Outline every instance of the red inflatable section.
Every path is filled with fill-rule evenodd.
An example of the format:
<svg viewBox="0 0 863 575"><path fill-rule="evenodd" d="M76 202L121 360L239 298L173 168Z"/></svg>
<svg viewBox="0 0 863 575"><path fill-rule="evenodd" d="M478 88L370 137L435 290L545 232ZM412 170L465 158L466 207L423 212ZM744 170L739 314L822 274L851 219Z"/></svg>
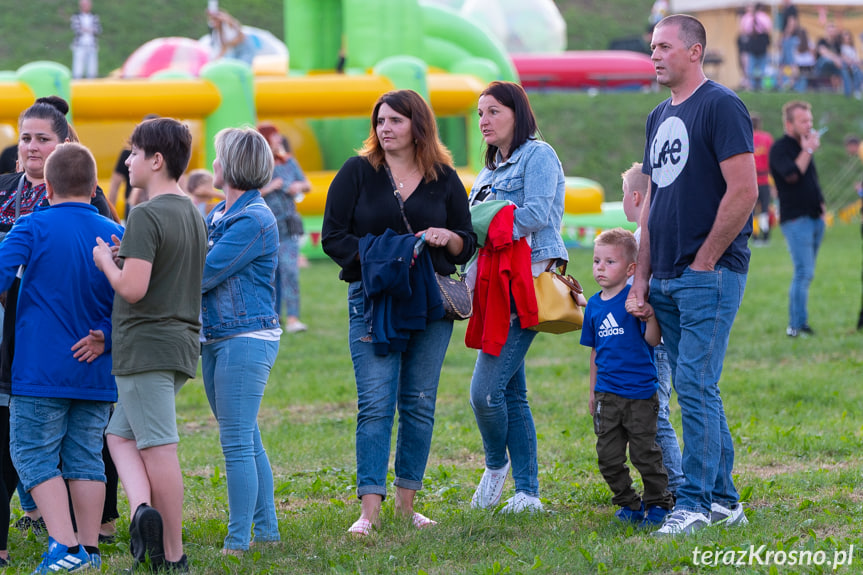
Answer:
<svg viewBox="0 0 863 575"><path fill-rule="evenodd" d="M511 58L520 78L522 85L526 88L557 88L576 89L597 88L601 89L644 88L650 87L655 81L655 70L650 56L638 52L605 50L607 51L571 51L554 54L512 54Z"/></svg>

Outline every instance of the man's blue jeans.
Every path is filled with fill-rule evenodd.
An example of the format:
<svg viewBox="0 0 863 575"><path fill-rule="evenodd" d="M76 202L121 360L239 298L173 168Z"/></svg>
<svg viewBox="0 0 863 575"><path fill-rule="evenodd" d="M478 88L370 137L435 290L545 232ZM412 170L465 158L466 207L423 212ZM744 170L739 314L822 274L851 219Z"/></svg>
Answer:
<svg viewBox="0 0 863 575"><path fill-rule="evenodd" d="M668 353L663 343L654 348L654 354L658 383L657 393L659 402L656 441L660 448L668 477L668 489L672 494L676 494L677 489L682 485L684 478L681 467L681 461L682 457L677 435L669 420L670 414L670 397L672 388L671 375L671 367L668 357Z"/></svg>
<svg viewBox="0 0 863 575"><path fill-rule="evenodd" d="M746 275L719 266L713 271L697 271L687 268L680 277L669 279L650 279L650 300L660 325L672 369L672 379L681 409L684 447L682 462L684 482L676 491L677 500L675 508L709 515L712 501L731 508L740 499L732 481L734 449L719 390L719 381L732 326L744 294Z"/></svg>
<svg viewBox="0 0 863 575"><path fill-rule="evenodd" d="M270 463L262 442L257 417L267 381L278 352L279 342L246 337L234 337L202 345L202 370L204 386L209 403L219 425L220 440L225 460L225 473L227 482L229 511L228 534L224 541L224 549L248 550L253 524L255 540L259 542L279 541L280 537L274 501L274 481Z"/></svg>
<svg viewBox="0 0 863 575"><path fill-rule="evenodd" d="M789 328L798 329L808 325L808 300L809 288L814 276L817 255L825 230L825 222L820 218L813 218L805 216L781 223L781 228L793 263L794 271L789 291Z"/></svg>
<svg viewBox="0 0 863 575"><path fill-rule="evenodd" d="M471 382L470 399L482 438L485 454L485 466L491 469L500 469L507 464L507 449L512 462L512 470L516 491L533 496L539 496L537 449L537 436L527 396L525 369L525 355L538 332L521 328L518 318L513 318L510 324L508 337L498 357L479 351Z"/></svg>
<svg viewBox="0 0 863 575"><path fill-rule="evenodd" d="M375 493L386 499L387 488L386 481L395 411L399 413L395 461L395 486L416 491L421 489L433 432L436 397L441 370L453 328L453 322L448 320L433 321L427 324L426 329L412 334L406 351L382 356L375 355L364 317L363 292L361 282L352 282L348 291L350 349L354 368L358 397L358 409L356 439L357 475L357 497Z"/></svg>

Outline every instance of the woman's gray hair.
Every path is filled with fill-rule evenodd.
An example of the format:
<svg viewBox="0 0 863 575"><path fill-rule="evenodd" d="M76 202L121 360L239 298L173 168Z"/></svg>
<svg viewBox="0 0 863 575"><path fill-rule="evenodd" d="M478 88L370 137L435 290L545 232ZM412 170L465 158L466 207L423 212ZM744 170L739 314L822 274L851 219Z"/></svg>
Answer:
<svg viewBox="0 0 863 575"><path fill-rule="evenodd" d="M244 191L261 188L271 181L274 167L274 158L268 142L259 132L252 128L227 128L222 130L216 135L215 142L216 155L220 162L224 181L233 188Z"/></svg>

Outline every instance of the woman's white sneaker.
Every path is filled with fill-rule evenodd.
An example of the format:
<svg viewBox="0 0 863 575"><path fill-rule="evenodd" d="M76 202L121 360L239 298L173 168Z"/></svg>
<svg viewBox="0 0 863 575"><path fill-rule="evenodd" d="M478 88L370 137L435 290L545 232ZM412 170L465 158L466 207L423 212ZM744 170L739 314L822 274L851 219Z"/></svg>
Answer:
<svg viewBox="0 0 863 575"><path fill-rule="evenodd" d="M669 535L690 534L711 525L711 519L706 515L701 513L678 509L667 515L663 524L653 535Z"/></svg>
<svg viewBox="0 0 863 575"><path fill-rule="evenodd" d="M544 511L540 498L528 495L522 492L518 492L516 495L508 500L505 505L500 511L500 513L520 513L524 512L535 513Z"/></svg>
<svg viewBox="0 0 863 575"><path fill-rule="evenodd" d="M494 507L499 503L507 476L510 469L511 464L508 460L506 465L499 469L494 470L486 467L480 482L476 489L471 501L471 507L477 509L484 509Z"/></svg>
<svg viewBox="0 0 863 575"><path fill-rule="evenodd" d="M741 526L748 524L748 519L744 512L742 504L738 502L733 508L729 508L714 502L711 506L711 525L722 525L726 527Z"/></svg>

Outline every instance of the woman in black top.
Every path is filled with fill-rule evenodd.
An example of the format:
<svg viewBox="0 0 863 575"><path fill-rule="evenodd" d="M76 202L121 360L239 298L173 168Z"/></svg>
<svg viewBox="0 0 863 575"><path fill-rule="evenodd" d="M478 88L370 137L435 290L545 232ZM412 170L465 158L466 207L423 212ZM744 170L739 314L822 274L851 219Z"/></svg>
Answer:
<svg viewBox="0 0 863 575"><path fill-rule="evenodd" d="M381 505L387 494L386 479L395 408L399 408L399 425L395 461L396 511L411 520L415 527L422 528L436 523L413 510L414 493L420 489L429 452L434 418L435 399L441 368L453 327L451 320L428 321L424 330L411 332L405 351L391 351L384 356L375 355L364 313L364 293L361 279L360 240L368 234L379 236L389 229L399 234L413 233L424 238L435 272L449 276L458 264L466 263L476 249L465 188L453 168L451 155L440 142L433 113L426 102L415 91L403 90L383 94L372 111L370 134L358 156L348 159L332 182L327 198L322 231L323 250L341 267L340 278L349 283L350 346L358 392L358 412L356 437L357 493L362 503L362 515L348 531L362 537L378 526Z"/></svg>

